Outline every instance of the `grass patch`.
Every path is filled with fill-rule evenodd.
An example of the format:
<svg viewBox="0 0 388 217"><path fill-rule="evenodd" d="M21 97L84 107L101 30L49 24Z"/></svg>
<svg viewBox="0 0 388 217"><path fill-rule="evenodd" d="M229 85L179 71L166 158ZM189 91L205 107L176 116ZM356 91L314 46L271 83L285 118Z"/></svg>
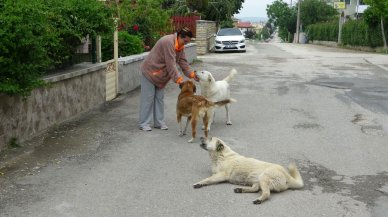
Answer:
<svg viewBox="0 0 388 217"><path fill-rule="evenodd" d="M196 58L194 59L193 60L193 64L198 63L202 63L203 61L197 58Z"/></svg>

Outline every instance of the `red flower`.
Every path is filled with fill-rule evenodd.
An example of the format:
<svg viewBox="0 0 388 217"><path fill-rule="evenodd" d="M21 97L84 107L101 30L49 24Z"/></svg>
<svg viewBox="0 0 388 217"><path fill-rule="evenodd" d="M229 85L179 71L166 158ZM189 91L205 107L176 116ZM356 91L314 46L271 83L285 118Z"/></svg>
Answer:
<svg viewBox="0 0 388 217"><path fill-rule="evenodd" d="M133 28L134 31L138 31L139 30L139 26L138 25L134 25Z"/></svg>

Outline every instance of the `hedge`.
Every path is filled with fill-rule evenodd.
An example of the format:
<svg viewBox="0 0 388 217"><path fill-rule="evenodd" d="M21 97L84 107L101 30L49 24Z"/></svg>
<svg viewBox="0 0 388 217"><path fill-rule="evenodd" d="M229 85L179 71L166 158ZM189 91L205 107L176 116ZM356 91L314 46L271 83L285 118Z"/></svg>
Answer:
<svg viewBox="0 0 388 217"><path fill-rule="evenodd" d="M309 40L314 41L314 40L325 41L337 41L338 39L338 23L336 22L324 22L326 23L321 23L309 25L306 29L306 32Z"/></svg>
<svg viewBox="0 0 388 217"><path fill-rule="evenodd" d="M383 41L382 37L381 30L379 26L373 27L369 26L361 19L359 20L350 20L343 24L341 41L343 45L358 46L366 46L374 48L375 47L383 46ZM309 40L314 41L314 40L327 41L338 41L338 22L333 22L331 23L321 23L310 25L306 28L306 30ZM388 33L387 28L385 28L387 34Z"/></svg>

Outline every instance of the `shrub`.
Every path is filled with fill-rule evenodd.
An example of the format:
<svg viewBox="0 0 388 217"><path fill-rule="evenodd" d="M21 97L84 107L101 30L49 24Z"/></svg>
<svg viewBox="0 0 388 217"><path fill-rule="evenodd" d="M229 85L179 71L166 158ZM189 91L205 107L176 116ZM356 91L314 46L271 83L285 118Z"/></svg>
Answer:
<svg viewBox="0 0 388 217"><path fill-rule="evenodd" d="M144 51L143 42L139 36L131 35L128 32L124 31L120 31L118 34L118 40L119 46L118 55L122 57L141 53ZM102 38L102 43L101 41L102 46L101 51L102 49L102 61L106 61L114 58L114 49L113 36L113 32L109 34L105 34Z"/></svg>
<svg viewBox="0 0 388 217"><path fill-rule="evenodd" d="M253 39L255 37L256 33L255 32L251 30L247 30L245 33L245 37L251 39Z"/></svg>
<svg viewBox="0 0 388 217"><path fill-rule="evenodd" d="M127 32L123 31L120 31L118 37L119 35L119 56L128 56L130 55L142 53L144 49L142 40L137 36L133 35L131 35Z"/></svg>
<svg viewBox="0 0 388 217"><path fill-rule="evenodd" d="M58 41L58 32L54 31L46 18L45 7L44 5L34 1L5 1L0 8L0 36L1 40L0 49L0 91L9 94L20 94L26 97L32 89L39 86L41 86L45 83L39 79L47 68L53 64L54 60L50 59L48 48L52 43L57 45Z"/></svg>
<svg viewBox="0 0 388 217"><path fill-rule="evenodd" d="M28 96L31 90L44 84L40 77L48 72L72 64L72 58L75 54L76 48L81 42L82 38L89 34L92 37L102 32L105 32L112 28L111 10L102 3L97 1L81 0L53 0L49 1L43 0L20 0L16 1L12 0L3 0L0 4L0 36L1 40L0 49L0 92L11 94L19 94L23 96Z"/></svg>

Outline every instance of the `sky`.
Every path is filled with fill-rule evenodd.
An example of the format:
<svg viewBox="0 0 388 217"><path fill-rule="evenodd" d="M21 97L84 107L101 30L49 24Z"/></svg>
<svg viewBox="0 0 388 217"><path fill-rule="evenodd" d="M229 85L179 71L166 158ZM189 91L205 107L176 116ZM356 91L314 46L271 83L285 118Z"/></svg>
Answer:
<svg viewBox="0 0 388 217"><path fill-rule="evenodd" d="M235 15L236 18L247 17L267 17L266 10L267 4L271 4L276 0L244 0L243 7L240 11L240 13Z"/></svg>

